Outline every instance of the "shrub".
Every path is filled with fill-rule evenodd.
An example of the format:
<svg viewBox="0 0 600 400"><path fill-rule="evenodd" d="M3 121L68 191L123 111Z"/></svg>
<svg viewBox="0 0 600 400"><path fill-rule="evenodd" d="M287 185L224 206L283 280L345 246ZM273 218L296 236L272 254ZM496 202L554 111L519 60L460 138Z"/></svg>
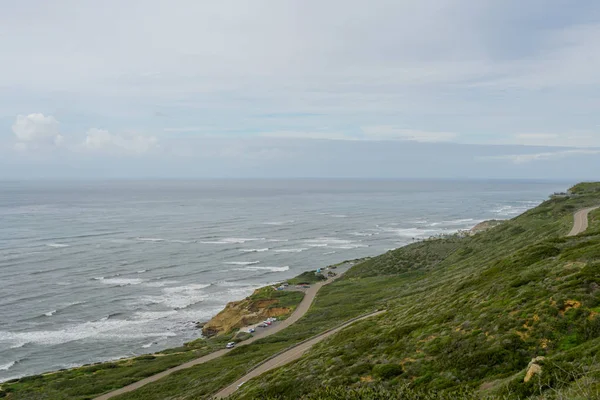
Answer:
<svg viewBox="0 0 600 400"><path fill-rule="evenodd" d="M397 364L379 364L374 366L372 371L374 375L386 380L397 376L402 374L403 370L401 366Z"/></svg>

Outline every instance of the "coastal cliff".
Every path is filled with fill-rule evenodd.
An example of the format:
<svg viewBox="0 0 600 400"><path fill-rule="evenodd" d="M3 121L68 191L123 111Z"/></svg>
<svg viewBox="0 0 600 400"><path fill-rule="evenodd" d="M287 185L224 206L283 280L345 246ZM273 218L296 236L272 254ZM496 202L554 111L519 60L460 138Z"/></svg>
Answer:
<svg viewBox="0 0 600 400"><path fill-rule="evenodd" d="M257 323L269 317L286 317L292 312L304 296L304 292L289 290L277 290L270 286L255 290L252 295L240 301L229 302L223 310L215 316L202 327L203 336L210 337L226 333L239 328Z"/></svg>

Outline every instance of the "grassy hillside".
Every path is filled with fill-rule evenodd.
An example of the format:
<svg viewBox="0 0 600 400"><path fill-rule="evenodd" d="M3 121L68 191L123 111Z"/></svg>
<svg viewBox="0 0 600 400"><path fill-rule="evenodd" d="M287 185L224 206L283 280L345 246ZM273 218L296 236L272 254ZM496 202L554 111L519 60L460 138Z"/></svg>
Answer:
<svg viewBox="0 0 600 400"><path fill-rule="evenodd" d="M241 399L265 398L296 399L378 399L397 398L410 399L545 398L600 398L600 373L596 357L600 349L600 210L590 214L590 227L586 233L572 238L565 237L572 225L573 211L600 203L600 184L580 184L571 190L572 196L554 198L516 218L470 237L455 236L424 241L372 258L353 267L344 277L321 289L311 310L297 323L283 331L244 347L237 348L225 356L174 374L116 399L204 399L242 376L263 360L276 353L351 318L378 308L387 308L386 314L357 323L317 345L300 360L272 371L244 384L234 397ZM40 377L3 386L11 399L37 399L84 398L77 376L60 373L61 380ZM542 356L546 358L536 362L542 371L525 384L524 379L530 360ZM85 385L92 385L113 372L109 369L85 374ZM122 368L123 382L133 378Z"/></svg>
<svg viewBox="0 0 600 400"><path fill-rule="evenodd" d="M572 238L564 237L571 227L573 211L586 206L600 204L600 184L583 184L572 189L576 196L552 199L522 215L495 228L468 238L454 237L417 243L369 260L353 268L344 280L332 285L332 290L339 285L351 296L355 286L378 292L382 277L391 282L402 277L404 281L389 291L382 301L389 311L375 320L358 323L316 346L299 361L275 370L245 384L235 397L243 399L276 396L283 398L342 398L333 388L323 392L322 387L356 388L356 398L385 398L401 386L405 398L446 398L444 393L468 390L472 394L450 397L477 398L522 398L542 395L546 398L594 398L600 390L600 369L595 357L600 351L600 211L592 212L590 227L585 234ZM529 361L541 355L546 359L539 362L542 372L527 383L523 382Z"/></svg>

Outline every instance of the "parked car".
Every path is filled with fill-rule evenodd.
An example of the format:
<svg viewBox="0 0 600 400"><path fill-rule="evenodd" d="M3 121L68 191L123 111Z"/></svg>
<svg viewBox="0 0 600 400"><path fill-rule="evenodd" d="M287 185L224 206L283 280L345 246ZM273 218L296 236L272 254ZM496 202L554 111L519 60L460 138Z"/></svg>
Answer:
<svg viewBox="0 0 600 400"><path fill-rule="evenodd" d="M233 348L235 346L235 342L229 342L228 344L227 342L226 348L229 349Z"/></svg>
<svg viewBox="0 0 600 400"><path fill-rule="evenodd" d="M264 323L262 323L257 326L261 328L266 328L268 325Z"/></svg>
<svg viewBox="0 0 600 400"><path fill-rule="evenodd" d="M249 331L249 333L254 333L255 331L255 329L254 328L250 328Z"/></svg>
<svg viewBox="0 0 600 400"><path fill-rule="evenodd" d="M271 325L273 323L271 321L267 320L266 319L263 323L267 325Z"/></svg>

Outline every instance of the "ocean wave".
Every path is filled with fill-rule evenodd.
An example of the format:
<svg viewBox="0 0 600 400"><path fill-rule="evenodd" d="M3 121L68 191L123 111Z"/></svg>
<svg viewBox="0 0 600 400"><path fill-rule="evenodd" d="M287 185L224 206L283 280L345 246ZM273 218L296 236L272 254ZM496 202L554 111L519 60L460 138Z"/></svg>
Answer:
<svg viewBox="0 0 600 400"><path fill-rule="evenodd" d="M459 219L444 221L434 222L429 224L429 226L433 227L438 226L463 226L467 225L471 226L483 221L484 220L476 220L472 218L466 218L464 219Z"/></svg>
<svg viewBox="0 0 600 400"><path fill-rule="evenodd" d="M253 265L258 264L261 262L259 261L233 261L229 262L225 262L222 264L233 265Z"/></svg>
<svg viewBox="0 0 600 400"><path fill-rule="evenodd" d="M63 329L55 330L20 332L0 331L0 336L2 340L16 343L34 343L40 345L56 345L81 340L93 338L99 340L121 340L136 339L152 337L167 337L176 336L174 332L156 331L152 331L152 320L145 320L101 319L103 320L91 321L66 327Z"/></svg>
<svg viewBox="0 0 600 400"><path fill-rule="evenodd" d="M279 221L265 222L262 224L266 225L279 226L284 225L291 224L295 222L295 220L289 220L285 221Z"/></svg>
<svg viewBox="0 0 600 400"><path fill-rule="evenodd" d="M342 249L344 249L349 250L347 249L365 248L370 247L369 245L365 244L359 244L353 243L355 244L346 244L335 246L328 246L331 248Z"/></svg>
<svg viewBox="0 0 600 400"><path fill-rule="evenodd" d="M9 369L15 365L18 361L11 361L11 362L4 364L0 364L0 370L5 371L9 370Z"/></svg>
<svg viewBox="0 0 600 400"><path fill-rule="evenodd" d="M406 238L421 238L433 236L447 231L440 229L430 229L408 228L382 228L382 231Z"/></svg>
<svg viewBox="0 0 600 400"><path fill-rule="evenodd" d="M171 310L167 311L138 311L134 313L133 318L137 319L146 320L156 320L166 318L177 314L177 310Z"/></svg>
<svg viewBox="0 0 600 400"><path fill-rule="evenodd" d="M259 252L265 252L271 249L267 248L259 248L257 249L240 249L240 252L250 253Z"/></svg>
<svg viewBox="0 0 600 400"><path fill-rule="evenodd" d="M506 217L519 215L531 208L532 207L526 206L517 206L505 205L507 206L502 206L491 210L491 212L497 214L497 215Z"/></svg>
<svg viewBox="0 0 600 400"><path fill-rule="evenodd" d="M317 237L319 238L305 240L306 245L310 247L323 247L341 245L346 245L354 243L350 240L341 239L333 237Z"/></svg>
<svg viewBox="0 0 600 400"><path fill-rule="evenodd" d="M100 319L100 321L104 321L108 320L112 318L114 319L116 317L124 315L124 313L122 312L114 312L116 313L111 313L104 317Z"/></svg>
<svg viewBox="0 0 600 400"><path fill-rule="evenodd" d="M54 315L57 311L56 309L54 310L52 310L48 312L44 313L44 316L48 316L49 317Z"/></svg>
<svg viewBox="0 0 600 400"><path fill-rule="evenodd" d="M55 243L47 243L46 245L47 247L56 248L64 248L69 247L71 246L67 244Z"/></svg>
<svg viewBox="0 0 600 400"><path fill-rule="evenodd" d="M347 218L348 216L344 214L331 214L330 216L334 218Z"/></svg>
<svg viewBox="0 0 600 400"><path fill-rule="evenodd" d="M144 348L148 348L152 346L155 342L150 342L150 343L142 345L141 347Z"/></svg>
<svg viewBox="0 0 600 400"><path fill-rule="evenodd" d="M289 248L285 249L278 249L274 250L274 252L279 253L298 253L307 250L307 248Z"/></svg>
<svg viewBox="0 0 600 400"><path fill-rule="evenodd" d="M262 266L259 266L255 267L251 267L236 269L241 271L248 270L253 270L260 271L265 270L263 271L279 272L288 271L290 267L289 266L275 267Z"/></svg>
<svg viewBox="0 0 600 400"><path fill-rule="evenodd" d="M138 274L144 273L148 271L147 269L141 269L143 270L138 270L137 273Z"/></svg>
<svg viewBox="0 0 600 400"><path fill-rule="evenodd" d="M338 252L334 251L331 251L323 253L323 255L328 255L335 254Z"/></svg>
<svg viewBox="0 0 600 400"><path fill-rule="evenodd" d="M224 238L224 239L212 241L200 241L200 243L205 244L242 244L248 242L254 241L258 241L267 240L264 238Z"/></svg>
<svg viewBox="0 0 600 400"><path fill-rule="evenodd" d="M176 281L170 280L167 280L163 281L156 281L148 282L144 283L144 286L149 287L154 287L158 288L178 283L180 282Z"/></svg>
<svg viewBox="0 0 600 400"><path fill-rule="evenodd" d="M162 288L162 294L155 296L143 296L139 299L142 303L159 304L163 304L174 309L183 309L203 301L210 297L211 295L202 290L212 285L208 284L191 284L189 285Z"/></svg>
<svg viewBox="0 0 600 400"><path fill-rule="evenodd" d="M135 238L139 241L146 242L161 242L165 240L166 239L160 238L159 238L141 237L139 237Z"/></svg>
<svg viewBox="0 0 600 400"><path fill-rule="evenodd" d="M373 236L376 233L372 232L351 232L350 234L354 236L367 237Z"/></svg>
<svg viewBox="0 0 600 400"><path fill-rule="evenodd" d="M270 242L287 242L290 240L288 239L268 239L265 241Z"/></svg>
<svg viewBox="0 0 600 400"><path fill-rule="evenodd" d="M143 279L131 278L109 278L99 277L97 278L93 278L94 280L98 280L104 284L111 285L122 286L137 285L143 283L144 281Z"/></svg>

